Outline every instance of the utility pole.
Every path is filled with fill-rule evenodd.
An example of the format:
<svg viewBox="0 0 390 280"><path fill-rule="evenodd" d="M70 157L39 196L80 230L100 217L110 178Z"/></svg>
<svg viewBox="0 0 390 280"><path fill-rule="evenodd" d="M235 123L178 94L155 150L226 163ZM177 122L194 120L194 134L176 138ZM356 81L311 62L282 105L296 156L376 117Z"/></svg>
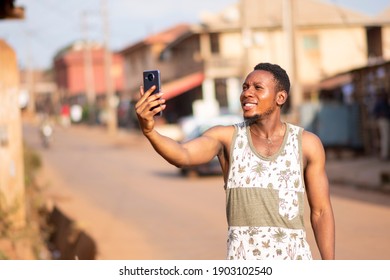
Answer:
<svg viewBox="0 0 390 280"><path fill-rule="evenodd" d="M117 105L117 99L115 95L111 68L112 70L112 55L109 46L109 28L108 11L107 0L101 0L102 18L103 22L104 48L104 62L106 85L106 94L107 118L107 126L109 134L113 136L117 134L117 115L116 111Z"/></svg>
<svg viewBox="0 0 390 280"><path fill-rule="evenodd" d="M248 11L251 7L251 5L250 1L246 0L241 0L240 3L240 10L241 28L241 32L242 40L241 38L243 48L242 77L244 77L250 72L253 70L251 64L250 66L251 61L250 56L250 50L252 46L252 31L248 16Z"/></svg>
<svg viewBox="0 0 390 280"><path fill-rule="evenodd" d="M30 35L29 31L25 31L26 37L27 43L26 41L27 59L27 86L29 95L27 111L30 117L34 118L36 113L35 106L35 86L34 73L32 60L30 42Z"/></svg>
<svg viewBox="0 0 390 280"><path fill-rule="evenodd" d="M299 108L303 101L303 99L299 76L297 69L296 56L296 50L295 39L296 35L295 20L295 10L296 1L292 0L283 0L283 23L286 36L287 43L288 61L289 66L288 71L291 83L291 88L292 92L291 97L291 122L299 124L300 120L299 115Z"/></svg>
<svg viewBox="0 0 390 280"><path fill-rule="evenodd" d="M94 82L93 63L92 58L92 54L91 45L88 39L87 13L83 11L81 22L82 26L82 31L84 39L83 48L84 71L85 91L87 99L88 106L89 112L89 121L95 124L95 106L96 96Z"/></svg>

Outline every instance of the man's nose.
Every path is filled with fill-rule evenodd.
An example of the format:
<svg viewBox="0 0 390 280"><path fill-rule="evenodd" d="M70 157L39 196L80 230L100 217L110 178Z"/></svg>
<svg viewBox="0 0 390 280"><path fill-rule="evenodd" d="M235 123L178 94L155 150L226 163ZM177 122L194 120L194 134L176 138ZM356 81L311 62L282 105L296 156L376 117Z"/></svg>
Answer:
<svg viewBox="0 0 390 280"><path fill-rule="evenodd" d="M243 89L242 94L244 96L252 96L253 94L253 87L249 87L245 89Z"/></svg>

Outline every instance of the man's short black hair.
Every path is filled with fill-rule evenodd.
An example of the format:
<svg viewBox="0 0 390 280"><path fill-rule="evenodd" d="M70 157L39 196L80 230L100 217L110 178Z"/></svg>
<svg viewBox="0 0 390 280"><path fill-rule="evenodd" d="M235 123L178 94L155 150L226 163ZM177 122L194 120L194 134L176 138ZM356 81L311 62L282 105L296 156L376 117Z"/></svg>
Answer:
<svg viewBox="0 0 390 280"><path fill-rule="evenodd" d="M258 63L254 68L254 70L261 70L266 71L272 73L276 81L276 88L275 88L277 92L282 91L286 91L288 95L290 91L290 82L289 77L286 71L278 65L277 64L265 63Z"/></svg>

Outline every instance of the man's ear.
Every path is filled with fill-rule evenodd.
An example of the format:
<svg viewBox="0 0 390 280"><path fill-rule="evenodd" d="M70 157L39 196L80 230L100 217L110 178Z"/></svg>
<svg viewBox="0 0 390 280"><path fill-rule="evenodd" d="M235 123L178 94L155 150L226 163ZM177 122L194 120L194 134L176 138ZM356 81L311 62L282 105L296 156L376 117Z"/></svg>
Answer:
<svg viewBox="0 0 390 280"><path fill-rule="evenodd" d="M277 92L276 101L279 106L283 106L283 104L287 101L288 95L286 91L285 90Z"/></svg>

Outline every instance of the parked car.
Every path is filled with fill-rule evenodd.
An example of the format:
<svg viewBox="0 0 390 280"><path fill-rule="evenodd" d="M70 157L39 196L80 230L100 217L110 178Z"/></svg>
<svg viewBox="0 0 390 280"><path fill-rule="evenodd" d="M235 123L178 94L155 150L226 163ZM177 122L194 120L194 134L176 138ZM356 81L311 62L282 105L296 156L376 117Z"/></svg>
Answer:
<svg viewBox="0 0 390 280"><path fill-rule="evenodd" d="M125 99L120 101L119 102L117 109L117 116L118 126L122 127L126 127L130 126L131 119L130 118L130 111L131 109L130 100Z"/></svg>
<svg viewBox="0 0 390 280"><path fill-rule="evenodd" d="M200 136L204 132L208 129L214 126L219 125L230 125L241 122L243 121L242 117L237 115L230 115L221 115L213 118L203 119L199 119L192 117L186 117L181 119L179 123L183 132L184 136L183 141L188 141L195 138ZM222 170L218 158L214 157L210 162L203 164L194 166L184 167L180 168L180 172L183 176L192 177L196 177L204 175L222 175Z"/></svg>

